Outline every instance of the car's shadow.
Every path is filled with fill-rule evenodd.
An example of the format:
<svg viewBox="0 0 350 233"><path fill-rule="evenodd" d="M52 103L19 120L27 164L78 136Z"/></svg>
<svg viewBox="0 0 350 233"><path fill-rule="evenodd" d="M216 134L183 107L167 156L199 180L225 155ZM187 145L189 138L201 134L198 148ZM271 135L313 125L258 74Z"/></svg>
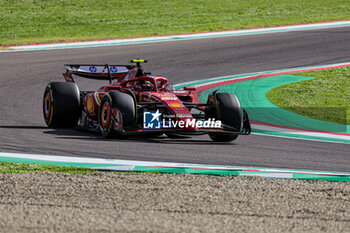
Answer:
<svg viewBox="0 0 350 233"><path fill-rule="evenodd" d="M61 131L59 132L52 131L44 133L47 133L60 135L59 139L69 139L92 140L106 141L133 142L150 143L163 144L191 144L196 145L205 144L228 145L228 144L232 145L235 144L231 142L225 143L217 142L213 142L208 136L207 140L193 136L194 137L187 136L174 138L170 138L164 134L159 136L147 136L143 135L124 138L119 138L107 139L103 137L100 133L85 131L79 132L84 134L84 136L79 136L79 134L72 133L79 130L73 130L64 136L65 131Z"/></svg>
<svg viewBox="0 0 350 233"><path fill-rule="evenodd" d="M4 126L0 126L0 128L9 129L47 129L47 127L41 126L17 126L8 125Z"/></svg>
<svg viewBox="0 0 350 233"><path fill-rule="evenodd" d="M146 136L134 136L123 139L107 139L102 136L99 132L94 132L86 130L74 129L68 128L52 129L47 127L41 126L0 126L0 128L13 129L27 129L44 131L41 133L52 135L57 135L56 139L82 140L103 141L110 142L108 141L133 142L131 141L140 142L150 143L165 144L188 144L199 145L203 144L228 145L234 145L234 142L223 143L219 142L214 142L209 138L206 140L197 136L189 137L191 136L183 136L172 138L169 137L164 134L160 136L156 137Z"/></svg>
<svg viewBox="0 0 350 233"><path fill-rule="evenodd" d="M159 136L147 136L143 135L137 136L130 136L126 138L117 138L107 139L102 136L99 132L94 132L85 130L69 129L52 129L49 131L45 131L44 134L53 134L58 136L57 139L83 140L94 140L110 142L110 141L129 142L142 142L146 143L169 144L192 144L196 145L205 144L214 144L218 145L222 144L223 145L233 144L235 143L230 143L213 142L208 136L207 140L200 139L195 136L193 137L187 136L172 138L170 138L164 134Z"/></svg>

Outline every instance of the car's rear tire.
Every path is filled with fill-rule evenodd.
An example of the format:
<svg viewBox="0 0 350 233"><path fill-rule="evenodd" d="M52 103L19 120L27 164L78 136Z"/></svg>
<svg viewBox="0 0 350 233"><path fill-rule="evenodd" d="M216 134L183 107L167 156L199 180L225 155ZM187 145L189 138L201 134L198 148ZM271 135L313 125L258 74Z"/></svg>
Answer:
<svg viewBox="0 0 350 233"><path fill-rule="evenodd" d="M111 91L106 94L103 98L101 102L98 116L98 120L100 127L101 132L104 137L109 138L125 138L121 131L126 127L135 125L136 108L134 99L131 95L117 91Z"/></svg>
<svg viewBox="0 0 350 233"><path fill-rule="evenodd" d="M208 99L208 103L211 105L206 111L207 118L214 118L221 121L223 125L224 124L233 128L240 132L242 125L242 111L240 103L238 99L234 94L230 93L214 93L214 99L215 101ZM235 140L238 136L237 134L215 133L209 133L209 137L216 142L229 142Z"/></svg>
<svg viewBox="0 0 350 233"><path fill-rule="evenodd" d="M74 83L64 82L52 82L47 85L44 93L43 102L43 113L45 122L49 128L71 128L76 126L81 113L80 98L80 94L78 86Z"/></svg>

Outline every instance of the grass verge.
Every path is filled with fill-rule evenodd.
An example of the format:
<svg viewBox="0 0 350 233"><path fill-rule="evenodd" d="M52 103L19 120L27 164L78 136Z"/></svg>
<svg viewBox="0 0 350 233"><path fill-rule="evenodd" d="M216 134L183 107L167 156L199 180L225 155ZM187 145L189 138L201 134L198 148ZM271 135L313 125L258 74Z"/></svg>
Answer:
<svg viewBox="0 0 350 233"><path fill-rule="evenodd" d="M284 85L273 89L267 93L267 96L271 102L285 109L304 115L317 119L342 124L349 125L350 115L350 111L348 111L350 104L350 67L340 68L324 70L320 71L304 72L296 74L297 75L311 77L315 77L315 79Z"/></svg>
<svg viewBox="0 0 350 233"><path fill-rule="evenodd" d="M271 26L343 20L350 19L350 8L348 0L245 0L210 0L206 1L200 0L187 1L183 0L113 0L107 1L97 0L59 0L55 1L49 0L1 0L0 5L0 46L16 45L38 43L60 42L117 38L125 38L145 36L152 36L198 32L253 28Z"/></svg>
<svg viewBox="0 0 350 233"><path fill-rule="evenodd" d="M75 167L71 167L47 165L31 164L22 163L18 163L0 162L0 173L19 173L40 172L44 172L42 171L51 172L56 172L73 174L92 173L99 172L96 170L88 169Z"/></svg>

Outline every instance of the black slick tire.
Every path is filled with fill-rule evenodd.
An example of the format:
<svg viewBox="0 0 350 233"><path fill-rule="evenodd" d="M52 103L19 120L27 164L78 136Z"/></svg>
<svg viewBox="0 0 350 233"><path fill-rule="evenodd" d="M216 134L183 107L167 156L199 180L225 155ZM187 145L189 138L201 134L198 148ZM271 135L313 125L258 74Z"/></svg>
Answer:
<svg viewBox="0 0 350 233"><path fill-rule="evenodd" d="M43 114L45 122L49 128L70 128L75 127L77 123L81 113L80 98L80 94L78 86L74 83L64 82L52 82L47 85L44 93L43 102Z"/></svg>
<svg viewBox="0 0 350 233"><path fill-rule="evenodd" d="M215 111L211 113L211 117L213 117L216 119L221 120L222 123L235 129L239 132L242 126L242 111L239 100L234 94L230 93L215 93L215 97L216 103L212 103L213 105L211 109ZM218 133L209 133L209 137L216 142L229 142L234 140L239 136L234 134Z"/></svg>
<svg viewBox="0 0 350 233"><path fill-rule="evenodd" d="M106 138L125 138L121 131L126 127L133 126L135 123L135 119L136 111L135 102L132 96L126 93L121 92L117 91L111 91L106 94L102 99L100 106L98 117L98 121L100 126L101 134Z"/></svg>

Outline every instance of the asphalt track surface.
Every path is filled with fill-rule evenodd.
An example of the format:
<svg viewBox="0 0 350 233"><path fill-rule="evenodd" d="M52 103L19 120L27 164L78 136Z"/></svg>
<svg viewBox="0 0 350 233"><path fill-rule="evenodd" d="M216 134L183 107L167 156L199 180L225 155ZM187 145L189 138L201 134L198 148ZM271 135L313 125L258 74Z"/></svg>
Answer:
<svg viewBox="0 0 350 233"><path fill-rule="evenodd" d="M124 64L131 58L141 58L148 59L149 63L144 65L146 71L169 78L172 83L178 83L221 76L280 69L345 62L350 61L350 27L343 28L316 30L206 39L145 44L43 51L0 53L0 151L56 155L108 158L135 160L229 165L336 171L350 172L350 145L346 144L310 141L254 135L242 136L232 143L213 143L207 135L183 139L160 138L156 139L140 138L131 138L127 140L107 140L97 134L69 129L50 129L46 127L42 115L42 98L45 87L49 81L63 81L64 63L104 63ZM95 90L105 83L89 80L76 78L81 90Z"/></svg>

